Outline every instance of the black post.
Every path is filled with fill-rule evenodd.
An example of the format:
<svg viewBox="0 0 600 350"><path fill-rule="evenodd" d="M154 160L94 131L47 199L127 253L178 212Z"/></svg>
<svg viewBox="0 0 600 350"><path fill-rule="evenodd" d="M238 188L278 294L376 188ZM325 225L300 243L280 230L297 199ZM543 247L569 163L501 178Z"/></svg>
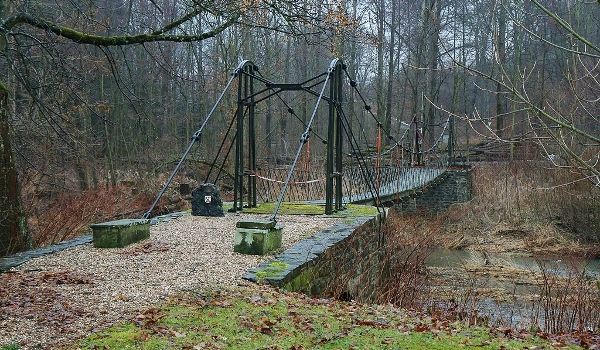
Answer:
<svg viewBox="0 0 600 350"><path fill-rule="evenodd" d="M247 140L247 169L243 173L244 179L242 181L243 184L245 179L247 184L246 190L246 194L247 198L246 202L248 207L251 205L252 189L251 184L251 176L250 172L252 164L252 148L251 139L252 121L253 123L249 108L248 110L248 120L247 133L248 131ZM246 74L244 74L244 80L243 103L245 106L249 106L247 99L249 95L249 87L250 77ZM245 73L250 73L251 66L246 66L244 70Z"/></svg>
<svg viewBox="0 0 600 350"><path fill-rule="evenodd" d="M232 210L234 212L243 209L243 174L244 170L243 165L243 153L244 125L243 121L244 111L243 99L242 98L244 87L245 75L240 71L238 78L238 86L236 126L237 131L236 136L236 145L234 183L234 198Z"/></svg>
<svg viewBox="0 0 600 350"><path fill-rule="evenodd" d="M343 132L342 119L339 111L336 115L336 129L335 127L336 135L336 153L335 157L336 167L336 174L335 201L335 209L338 211L343 209L343 201L342 203L343 193L342 187L343 179L342 175L343 173ZM335 75L332 83L335 87L336 91L334 100L337 105L337 108L342 108L343 97L342 82L343 77L342 74L342 64L338 64L335 71Z"/></svg>
<svg viewBox="0 0 600 350"><path fill-rule="evenodd" d="M413 161L413 165L421 165L422 160L421 157L421 150L420 148L421 144L419 136L419 130L417 117L415 116L413 119L413 123L415 128L414 135L414 143L413 148L414 152Z"/></svg>
<svg viewBox="0 0 600 350"><path fill-rule="evenodd" d="M252 65L248 67L250 76L247 82L247 92L246 96L251 96L249 103L249 133L248 137L249 147L249 168L250 172L248 180L248 189L249 193L248 198L248 207L257 207L256 176L255 177L256 170L256 144L255 121L255 114L254 91L253 76L255 72L255 67Z"/></svg>
<svg viewBox="0 0 600 350"><path fill-rule="evenodd" d="M336 69L329 72L330 78L329 99L328 103L329 107L328 112L328 129L327 142L326 165L326 186L325 209L325 214L329 215L333 213L334 179L334 162L335 140L335 116L336 108L335 104L336 80L336 74L337 66Z"/></svg>
<svg viewBox="0 0 600 350"><path fill-rule="evenodd" d="M448 144L447 148L448 152L448 164L450 164L454 163L454 117L452 114L449 118L449 123L448 128L449 126Z"/></svg>

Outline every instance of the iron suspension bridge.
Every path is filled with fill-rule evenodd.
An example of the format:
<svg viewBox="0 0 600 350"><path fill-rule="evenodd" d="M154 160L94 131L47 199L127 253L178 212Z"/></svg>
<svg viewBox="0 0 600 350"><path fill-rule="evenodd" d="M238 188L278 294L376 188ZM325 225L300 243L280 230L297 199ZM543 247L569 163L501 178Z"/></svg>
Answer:
<svg viewBox="0 0 600 350"><path fill-rule="evenodd" d="M261 202L274 202L275 206L270 220L276 219L283 202L301 202L325 205L325 214L343 210L346 204L354 203L375 205L379 209L404 193L422 188L445 172L453 155L453 137L451 116L443 124L443 129L430 148L423 150L421 132L416 116L410 125L399 138L394 137L373 112L342 60L334 58L326 71L299 83L277 83L265 78L253 62L246 60L242 61L234 71L200 127L193 135L190 142L164 185L142 218L148 218L182 166L195 144L201 141L201 136L231 87L237 84L237 107L206 176L204 182L218 183L232 151L234 164L233 187L233 212L242 211L244 207L255 207ZM302 123L303 129L295 155L285 167L257 167L257 154L256 105L271 98L276 98L285 105L291 115ZM365 111L377 124L377 137L374 148L368 144L364 126L359 122L358 130L351 122L343 107L345 87L353 90L363 104ZM312 112L306 122L299 117L288 103L281 97L282 93L293 91L311 95L317 98ZM325 145L325 165L316 169L310 167L310 137L318 137ZM322 137L312 129L319 116L320 106L327 107L326 136ZM447 132L448 137L446 150L441 150L442 141ZM384 137L388 140L389 148L383 149Z"/></svg>

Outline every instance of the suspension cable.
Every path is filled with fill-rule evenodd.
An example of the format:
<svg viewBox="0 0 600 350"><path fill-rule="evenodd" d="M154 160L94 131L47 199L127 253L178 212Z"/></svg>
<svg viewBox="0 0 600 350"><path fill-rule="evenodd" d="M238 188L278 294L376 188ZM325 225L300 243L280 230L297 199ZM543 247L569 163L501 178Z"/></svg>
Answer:
<svg viewBox="0 0 600 350"><path fill-rule="evenodd" d="M214 183L215 185L218 181L222 171L229 156L235 142L232 141L229 146L222 163L216 176L215 179ZM237 136L238 131L236 129L236 131L233 135L233 140L235 140Z"/></svg>
<svg viewBox="0 0 600 350"><path fill-rule="evenodd" d="M346 75L350 82L351 87L355 90L363 103L365 109L371 116L376 122L379 125L381 125L388 138L389 139L395 142L394 147L398 146L404 136L398 140L393 137L390 131L385 129L382 124L372 111L371 106L367 104L366 100L358 88L357 83L350 75L345 67L344 68L345 75Z"/></svg>
<svg viewBox="0 0 600 350"><path fill-rule="evenodd" d="M328 73L322 88L319 96L316 102L314 110L308 123L305 130L300 139L300 144L297 151L293 162L290 168L285 182L278 198L273 215L271 216L271 220L275 221L276 218L281 206L290 181L304 145L308 140L310 133L312 124L316 116L319 106L324 94L326 88L335 67L336 66L329 66Z"/></svg>
<svg viewBox="0 0 600 350"><path fill-rule="evenodd" d="M436 140L432 146L428 149L422 152L423 154L432 152L435 149L442 139L445 132L449 124L450 118L451 117L448 117L441 132L439 137Z"/></svg>
<svg viewBox="0 0 600 350"><path fill-rule="evenodd" d="M236 119L237 114L239 110L239 106L238 106L232 117L227 130L225 134L222 139L222 141L218 150L211 164L208 172L205 178L204 183L207 183L208 181L219 156L220 156L221 152L222 151L228 136L232 129L232 127ZM244 111L244 118L248 110L248 106Z"/></svg>
<svg viewBox="0 0 600 350"><path fill-rule="evenodd" d="M200 127L193 135L190 142L178 163L159 193L150 207L142 216L142 219L148 219L155 207L170 185L173 179L179 170L182 164L187 157L196 141L198 141L203 130L213 115L225 94L227 92L233 81L239 74L245 62L242 62L236 69L229 80L210 111Z"/></svg>
<svg viewBox="0 0 600 350"><path fill-rule="evenodd" d="M289 113L293 116L306 128L307 125L304 120L303 120L296 114L294 110L279 94L280 93L276 93L275 95L284 105L287 109ZM305 82L301 83L303 84L310 81L314 80L324 75L320 74L310 79ZM313 132L313 133L317 138L323 142L326 142L320 135L315 132ZM266 80L260 71L256 72L264 79ZM271 87L268 88L274 91L275 91L275 88ZM249 75L252 76L254 75Z"/></svg>
<svg viewBox="0 0 600 350"><path fill-rule="evenodd" d="M360 149L360 145L356 139L352 131L348 120L341 106L338 110L342 118L342 126L345 132L349 139L351 148L357 159L359 166L360 171L363 173L363 177L367 180L368 189L372 197L375 201L376 207L379 215L383 214L379 206L380 202L380 195L378 189L373 181L373 177L371 172L369 171L367 163Z"/></svg>
<svg viewBox="0 0 600 350"><path fill-rule="evenodd" d="M389 154L390 153L396 148L399 146L400 148L404 148L403 147L399 142L403 140L407 134L410 129L409 127L408 130L407 128L401 137L400 136L400 141L394 145L394 146L390 148L385 151L382 152L383 155Z"/></svg>

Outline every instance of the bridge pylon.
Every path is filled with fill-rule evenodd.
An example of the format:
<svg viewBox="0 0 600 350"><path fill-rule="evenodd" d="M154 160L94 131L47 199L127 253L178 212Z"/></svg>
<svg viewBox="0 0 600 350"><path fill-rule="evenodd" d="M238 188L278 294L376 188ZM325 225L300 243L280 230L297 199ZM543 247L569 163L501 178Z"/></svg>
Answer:
<svg viewBox="0 0 600 350"><path fill-rule="evenodd" d="M238 67L235 73L238 81L237 98L237 106L235 118L236 122L234 166L235 166L234 177L234 194L233 203L231 211L234 212L242 210L245 198L248 207L257 207L257 202L256 171L256 137L255 106L256 106L254 86L254 77L258 70L257 66L252 61L244 60ZM244 187L244 182L247 182L247 188ZM245 157L247 161L247 165L245 168Z"/></svg>
<svg viewBox="0 0 600 350"><path fill-rule="evenodd" d="M329 215L336 211L343 210L343 205L342 201L343 195L342 185L343 163L343 129L342 118L340 111L343 100L343 72L344 66L342 60L338 59L334 59L330 64L328 74L329 74L328 125L327 147L326 176L325 214Z"/></svg>

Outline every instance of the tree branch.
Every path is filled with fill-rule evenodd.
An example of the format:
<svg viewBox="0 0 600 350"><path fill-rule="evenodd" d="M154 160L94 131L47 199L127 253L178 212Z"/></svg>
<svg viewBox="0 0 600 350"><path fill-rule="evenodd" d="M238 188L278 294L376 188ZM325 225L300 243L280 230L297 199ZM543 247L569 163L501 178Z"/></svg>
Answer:
<svg viewBox="0 0 600 350"><path fill-rule="evenodd" d="M566 30L577 39L586 45L598 52L600 52L600 48L588 40L572 28L571 25L564 20L555 13L551 11L547 8L542 5L539 1L535 0L531 0L535 5L545 13L552 18L562 27Z"/></svg>
<svg viewBox="0 0 600 350"><path fill-rule="evenodd" d="M21 13L6 18L0 25L0 33L7 33L13 28L20 25L27 24L36 28L49 31L57 35L78 43L100 46L118 46L161 41L180 42L186 42L201 41L215 36L234 24L240 16L239 12L228 18L225 22L215 27L211 30L197 35L173 35L165 34L166 32L187 21L199 14L202 10L198 9L189 13L161 29L151 33L134 35L116 36L104 36L80 32L71 28L59 25L44 19Z"/></svg>

